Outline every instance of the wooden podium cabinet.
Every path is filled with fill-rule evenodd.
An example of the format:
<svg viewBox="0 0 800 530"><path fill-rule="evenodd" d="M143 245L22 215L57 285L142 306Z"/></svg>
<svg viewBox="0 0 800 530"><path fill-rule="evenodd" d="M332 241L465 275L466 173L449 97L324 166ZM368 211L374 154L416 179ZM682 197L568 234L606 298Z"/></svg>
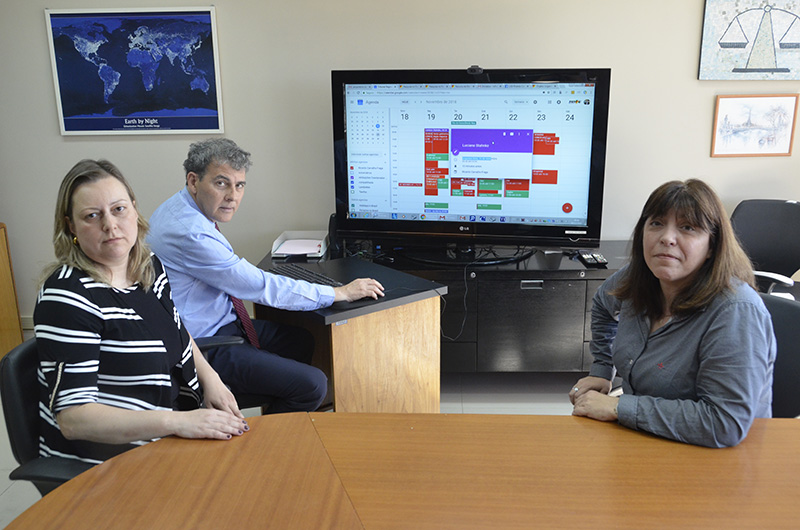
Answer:
<svg viewBox="0 0 800 530"><path fill-rule="evenodd" d="M422 266L409 259L396 258L392 265L406 272L446 285L449 290L443 301L441 352L441 372L587 372L592 361L589 353L591 304L593 295L603 282L626 261L628 248L626 241L609 241L601 244L599 251L610 261L605 269L591 269L561 253L536 253L528 260L515 264L487 266Z"/></svg>
<svg viewBox="0 0 800 530"><path fill-rule="evenodd" d="M329 307L311 311L287 311L255 304L256 318L303 327L311 332L315 339L314 364L328 375L335 411L343 412L439 413L440 405L440 310L439 297L447 292L446 287L422 278L356 258L348 258L305 263L300 265L344 283L360 278L370 277L379 281L385 288L385 296L376 301L369 299L350 303L338 302ZM268 255L257 265L266 271L274 265Z"/></svg>

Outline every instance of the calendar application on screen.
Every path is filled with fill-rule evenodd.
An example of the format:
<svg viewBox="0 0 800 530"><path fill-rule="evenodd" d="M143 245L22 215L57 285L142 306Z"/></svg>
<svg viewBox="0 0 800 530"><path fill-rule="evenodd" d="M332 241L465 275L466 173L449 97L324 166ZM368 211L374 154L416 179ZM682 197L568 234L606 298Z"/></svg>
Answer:
<svg viewBox="0 0 800 530"><path fill-rule="evenodd" d="M399 219L582 225L587 221L594 99L594 85L590 83L498 84L427 84L345 85L348 192L348 216L354 218Z"/></svg>

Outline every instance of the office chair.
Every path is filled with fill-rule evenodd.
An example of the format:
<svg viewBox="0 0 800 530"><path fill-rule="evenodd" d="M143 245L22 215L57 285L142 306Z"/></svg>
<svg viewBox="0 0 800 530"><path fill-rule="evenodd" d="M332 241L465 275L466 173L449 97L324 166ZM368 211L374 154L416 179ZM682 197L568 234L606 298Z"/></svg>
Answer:
<svg viewBox="0 0 800 530"><path fill-rule="evenodd" d="M759 288L763 292L771 293L790 298L796 298L788 291L794 284L790 277L800 269L800 203L796 201L761 199L748 199L739 203L731 215L731 222L738 239L753 263ZM777 285L779 291L773 292Z"/></svg>
<svg viewBox="0 0 800 530"><path fill-rule="evenodd" d="M774 367L772 412L774 417L783 418L793 418L800 415L800 391L797 384L800 379L800 324L800 302L770 295L763 293L759 293L772 317L773 327L777 343L777 355Z"/></svg>
<svg viewBox="0 0 800 530"><path fill-rule="evenodd" d="M32 482L42 497L63 483L93 466L91 464L68 458L39 456L39 395L40 387L37 377L39 359L35 339L29 339L11 350L0 361L0 393L5 421L13 456L20 465L10 473L9 477L13 480L27 480Z"/></svg>
<svg viewBox="0 0 800 530"><path fill-rule="evenodd" d="M20 465L10 473L9 477L13 480L26 480L32 482L42 496L91 467L92 464L68 458L39 456L39 395L40 387L37 376L39 362L36 341L34 337L14 348L0 360L0 398L13 456ZM272 400L265 395L235 395L240 408L262 407L262 413ZM244 340L239 337L211 337L197 340L201 351L221 345L240 343Z"/></svg>

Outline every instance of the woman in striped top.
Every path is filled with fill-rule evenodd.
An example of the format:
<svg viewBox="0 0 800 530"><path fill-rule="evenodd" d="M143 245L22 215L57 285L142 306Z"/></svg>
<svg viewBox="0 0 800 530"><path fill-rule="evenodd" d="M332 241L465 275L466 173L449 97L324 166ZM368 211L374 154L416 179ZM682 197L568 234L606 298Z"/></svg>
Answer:
<svg viewBox="0 0 800 530"><path fill-rule="evenodd" d="M172 301L168 279L160 262L145 245L147 222L138 212L133 191L118 169L108 161L83 160L74 166L62 181L56 206L54 244L57 262L41 287L34 314L36 340L40 358L41 416L40 455L61 456L97 463L136 446L169 435L191 438L229 439L249 429L234 398L204 358L184 327Z"/></svg>

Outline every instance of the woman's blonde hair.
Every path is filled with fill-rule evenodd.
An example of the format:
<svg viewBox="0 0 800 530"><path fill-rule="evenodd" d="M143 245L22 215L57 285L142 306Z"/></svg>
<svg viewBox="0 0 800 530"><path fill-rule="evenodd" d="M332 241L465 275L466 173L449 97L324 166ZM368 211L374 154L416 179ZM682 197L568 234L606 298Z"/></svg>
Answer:
<svg viewBox="0 0 800 530"><path fill-rule="evenodd" d="M643 312L651 318L658 318L664 315L664 300L659 281L650 270L645 261L643 248L644 230L648 219L667 215L673 212L688 223L709 233L709 245L711 255L700 268L694 281L675 298L670 309L673 314L690 314L707 306L718 294L731 287L731 282L735 277L755 288L755 282L751 262L739 243L720 199L710 186L696 178L683 181L670 181L654 190L645 204L634 230L630 263L627 274L612 294L621 299L630 299L636 312Z"/></svg>
<svg viewBox="0 0 800 530"><path fill-rule="evenodd" d="M155 280L155 274L150 256L150 249L144 240L150 225L139 212L134 192L118 168L109 161L84 159L73 166L63 179L58 194L55 213L53 243L57 262L48 268L45 277L49 276L56 268L65 265L80 269L97 281L111 283L107 269L87 256L81 248L79 242L75 243L67 221L69 219L74 223L72 208L73 196L80 186L110 177L115 178L125 187L138 217L137 224L138 232L136 241L129 254L128 269L128 277L133 282L137 282L148 290Z"/></svg>

